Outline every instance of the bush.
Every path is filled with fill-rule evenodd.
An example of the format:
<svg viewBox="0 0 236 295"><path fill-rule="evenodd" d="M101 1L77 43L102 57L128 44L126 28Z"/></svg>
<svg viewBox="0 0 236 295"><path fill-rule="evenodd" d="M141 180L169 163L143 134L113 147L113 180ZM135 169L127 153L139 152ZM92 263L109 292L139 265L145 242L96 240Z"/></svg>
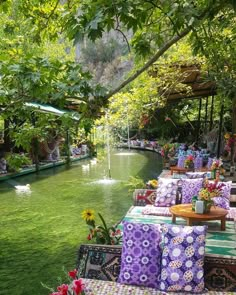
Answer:
<svg viewBox="0 0 236 295"><path fill-rule="evenodd" d="M27 157L27 156L23 154L11 153L12 154L8 154L6 158L8 169L11 172L15 172L19 171L21 167L25 165L29 165L33 163L32 162L31 159Z"/></svg>

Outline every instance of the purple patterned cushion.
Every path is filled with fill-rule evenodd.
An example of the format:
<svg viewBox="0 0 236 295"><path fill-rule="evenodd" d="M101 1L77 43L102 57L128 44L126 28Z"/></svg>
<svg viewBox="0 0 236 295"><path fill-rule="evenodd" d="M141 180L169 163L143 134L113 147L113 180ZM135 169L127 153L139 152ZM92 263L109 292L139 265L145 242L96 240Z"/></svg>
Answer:
<svg viewBox="0 0 236 295"><path fill-rule="evenodd" d="M219 197L217 197L213 198L214 203L215 205L224 209L229 210L230 208L230 201L231 191L232 181L227 181L229 182L219 182L220 185L221 183L225 184L222 188L221 192Z"/></svg>
<svg viewBox="0 0 236 295"><path fill-rule="evenodd" d="M207 226L180 226L168 224L162 224L162 231L164 234L164 246L163 248L161 265L160 290L169 292L174 291L181 291L189 293L201 293L204 289L204 271L203 267L204 265L205 243Z"/></svg>
<svg viewBox="0 0 236 295"><path fill-rule="evenodd" d="M207 172L186 172L186 177L190 179L203 178L205 178L207 174Z"/></svg>
<svg viewBox="0 0 236 295"><path fill-rule="evenodd" d="M149 224L133 223L125 221L123 223L123 241L121 263L121 269L118 281L120 283L156 288L159 286L159 282L158 278L160 274L161 250L159 243L161 242L160 225L156 224Z"/></svg>
<svg viewBox="0 0 236 295"><path fill-rule="evenodd" d="M198 178L196 179L182 179L182 203L191 203L192 199L192 197L198 195L199 192L203 185L203 180L202 178Z"/></svg>
<svg viewBox="0 0 236 295"><path fill-rule="evenodd" d="M177 166L181 168L185 168L184 167L185 156L180 156L179 155L178 160Z"/></svg>
<svg viewBox="0 0 236 295"><path fill-rule="evenodd" d="M157 188L155 204L153 205L160 207L169 207L176 204L176 197L178 186L178 185L180 181L179 179L163 178L159 178L158 181L158 188Z"/></svg>
<svg viewBox="0 0 236 295"><path fill-rule="evenodd" d="M194 161L194 169L196 169L197 170L202 168L203 164L203 158L199 156L197 156Z"/></svg>

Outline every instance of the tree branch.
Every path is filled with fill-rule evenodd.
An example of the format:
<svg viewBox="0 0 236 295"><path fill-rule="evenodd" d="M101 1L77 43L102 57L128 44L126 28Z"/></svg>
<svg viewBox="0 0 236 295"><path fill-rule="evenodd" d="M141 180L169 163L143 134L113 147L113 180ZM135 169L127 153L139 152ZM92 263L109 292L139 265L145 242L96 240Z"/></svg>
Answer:
<svg viewBox="0 0 236 295"><path fill-rule="evenodd" d="M191 31L191 27L188 27L177 35L175 36L164 44L159 50L143 67L137 71L130 77L122 83L116 88L108 93L106 97L107 99L109 98L118 92L131 82L134 80L141 74L145 71L155 62L173 45L183 38Z"/></svg>
<svg viewBox="0 0 236 295"><path fill-rule="evenodd" d="M58 4L59 6L60 0L57 0L57 1L54 7L50 13L47 19L47 21L45 25L45 27L46 29L48 25L51 17L52 17L54 13L57 8Z"/></svg>
<svg viewBox="0 0 236 295"><path fill-rule="evenodd" d="M127 38L123 32L119 29L119 19L117 14L115 15L116 19L116 23L117 23L115 30L121 33L123 37L126 42L128 47L128 51L131 52L130 46Z"/></svg>
<svg viewBox="0 0 236 295"><path fill-rule="evenodd" d="M128 47L128 51L131 52L130 46L127 38L125 34L118 28L115 29L115 30L121 33L126 42Z"/></svg>

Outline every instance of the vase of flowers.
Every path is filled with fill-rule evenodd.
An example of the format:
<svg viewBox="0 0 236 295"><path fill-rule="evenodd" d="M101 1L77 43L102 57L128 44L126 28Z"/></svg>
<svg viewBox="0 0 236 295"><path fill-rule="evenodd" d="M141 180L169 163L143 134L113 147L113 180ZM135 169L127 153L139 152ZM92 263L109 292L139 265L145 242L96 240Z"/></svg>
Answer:
<svg viewBox="0 0 236 295"><path fill-rule="evenodd" d="M185 160L184 163L184 167L188 169L193 169L194 167L194 156L192 155L188 155Z"/></svg>
<svg viewBox="0 0 236 295"><path fill-rule="evenodd" d="M163 166L164 168L168 168L169 164L169 152L171 148L171 144L166 143L166 144L162 146L161 151L162 152L160 152L163 159Z"/></svg>
<svg viewBox="0 0 236 295"><path fill-rule="evenodd" d="M225 185L222 183L219 184L218 181L210 182L207 179L204 184L204 186L200 191L198 195L198 199L202 201L203 201L203 213L209 213L212 205L214 205L213 198L219 196L223 186Z"/></svg>
<svg viewBox="0 0 236 295"><path fill-rule="evenodd" d="M221 158L217 159L218 158L214 158L212 162L211 169L211 175L212 173L211 178L214 179L219 180L220 176L221 174L222 176L225 172L225 171L223 167L223 162Z"/></svg>

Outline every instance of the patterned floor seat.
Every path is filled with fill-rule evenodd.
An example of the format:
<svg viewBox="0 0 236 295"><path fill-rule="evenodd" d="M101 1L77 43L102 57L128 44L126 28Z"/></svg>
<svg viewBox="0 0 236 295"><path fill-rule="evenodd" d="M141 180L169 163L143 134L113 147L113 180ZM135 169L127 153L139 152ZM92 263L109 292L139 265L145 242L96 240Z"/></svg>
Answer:
<svg viewBox="0 0 236 295"><path fill-rule="evenodd" d="M142 295L164 294L158 291L148 288L143 288L118 284L116 282L118 278L120 270L121 256L122 246L92 245L81 245L78 251L77 266L80 277L88 279L85 284L88 289L91 288L91 293L87 293L85 294L102 295L116 295L120 294L124 295L129 294ZM206 254L205 259L205 286L208 290L206 294L232 294L232 292L236 292L236 258L230 257L221 257L217 255Z"/></svg>

